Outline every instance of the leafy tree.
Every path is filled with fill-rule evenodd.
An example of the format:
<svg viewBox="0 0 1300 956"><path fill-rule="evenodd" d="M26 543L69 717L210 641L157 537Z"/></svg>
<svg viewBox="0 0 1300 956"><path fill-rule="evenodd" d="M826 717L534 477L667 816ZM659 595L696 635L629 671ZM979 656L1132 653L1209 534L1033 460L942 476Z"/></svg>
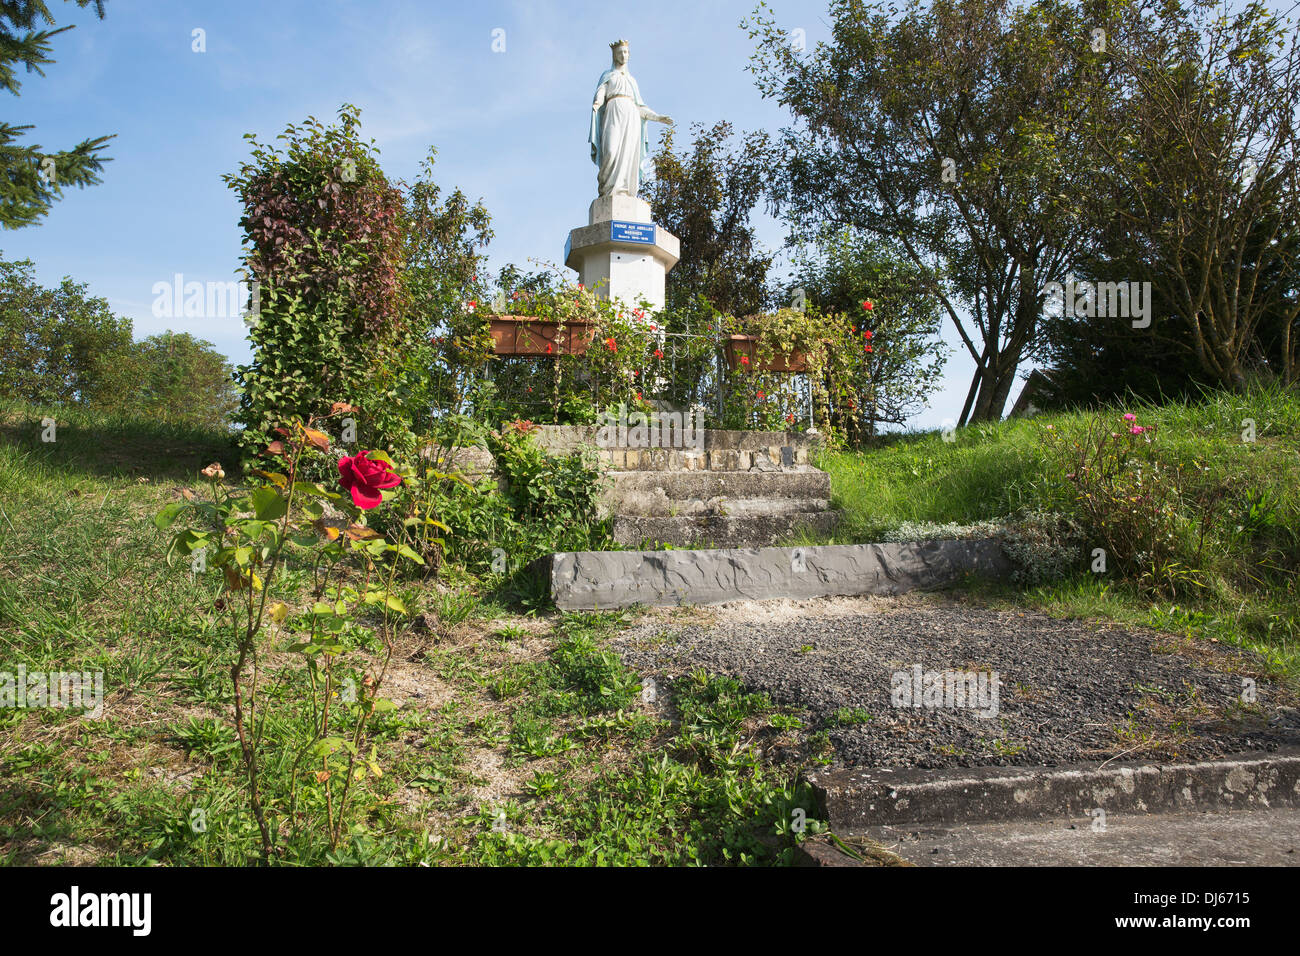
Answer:
<svg viewBox="0 0 1300 956"><path fill-rule="evenodd" d="M35 281L32 262L25 260L11 262L0 260L0 396L50 408L71 405L111 405L159 420L220 427L227 427L235 402L231 368L211 344L186 334L167 332L134 344L130 319L114 315L105 299L87 296L87 286L66 277L57 288L44 288Z"/></svg>
<svg viewBox="0 0 1300 956"><path fill-rule="evenodd" d="M148 338L134 347L137 387L131 402L137 410L153 419L170 422L182 422L219 428L228 427L238 403L233 383L233 371L226 359L208 342L184 333L165 332Z"/></svg>
<svg viewBox="0 0 1300 956"><path fill-rule="evenodd" d="M824 234L813 248L797 253L790 293L792 299L801 289L808 303L824 313L842 313L851 317L855 327L854 351L861 351L855 402L860 411L858 419L866 436L875 436L881 423L901 424L922 408L939 381L948 350L939 337L942 316L937 298L929 290L933 284L918 266L895 248L847 229Z"/></svg>
<svg viewBox="0 0 1300 956"><path fill-rule="evenodd" d="M1195 363L1204 377L1224 387L1245 388L1252 372L1270 372L1288 384L1300 380L1300 353L1297 236L1300 231L1300 163L1294 146L1300 129L1300 42L1295 23L1254 2L1231 14L1210 0L1169 0L1150 6L1129 0L1116 4L1106 22L1119 82L1116 92L1093 117L1092 131L1104 160L1095 220L1106 253L1134 270L1131 278L1150 282L1167 311L1152 334L1158 342Z"/></svg>
<svg viewBox="0 0 1300 956"><path fill-rule="evenodd" d="M759 248L750 218L763 193L767 170L767 134L760 132L744 135L738 148L731 145L732 125L724 121L707 128L696 123L690 150L680 155L674 151L673 128L669 128L653 161L655 173L643 190L656 222L681 239L681 258L665 279L668 312L692 311L700 295L720 311L739 316L760 312L770 304L766 281L775 255Z"/></svg>
<svg viewBox="0 0 1300 956"><path fill-rule="evenodd" d="M401 349L409 318L403 276L403 194L384 177L373 144L360 140L360 110L345 104L335 125L313 119L285 128L283 149L260 144L251 133L252 159L224 179L242 201L247 265L256 288L256 316L250 320L254 358L235 373L242 388L239 419L245 427L241 440L248 453L259 453L272 439L273 430L289 420L305 420L340 401L358 407L357 440L372 447L410 445L413 440L400 403Z"/></svg>
<svg viewBox="0 0 1300 956"><path fill-rule="evenodd" d="M99 183L104 162L109 160L100 153L112 135L86 140L68 150L45 153L40 145L20 145L19 140L34 127L0 123L0 224L11 229L33 224L47 214L66 186L83 187ZM51 30L38 27L38 23L53 25L54 19L44 0L4 0L0 5L0 87L17 96L21 87L17 67L43 75L41 67L55 62L50 57L51 39L72 27L67 26ZM93 2L100 20L104 15L103 0L74 0L82 9Z"/></svg>
<svg viewBox="0 0 1300 956"><path fill-rule="evenodd" d="M796 123L782 134L783 161L772 165L772 196L804 239L828 227L850 227L898 243L947 313L977 367L960 421L999 419L1020 363L1038 347L1044 282L1061 278L1090 237L1081 209L1088 200L1097 150L1082 120L1109 79L1105 62L1090 44L1090 5L1057 0L939 0L928 6L912 0L900 8L889 0L834 0L831 5L831 39L802 54L762 6L749 25L758 46L752 67L763 94L789 109Z"/></svg>
<svg viewBox="0 0 1300 956"><path fill-rule="evenodd" d="M405 280L409 303L409 317L404 334L401 395L413 425L427 432L434 419L465 412L476 393L476 385L491 348L483 296L487 283L485 255L480 251L491 241L490 215L481 201L472 203L459 188L444 196L433 175L436 150L431 149L421 168L421 177L408 189L405 200L404 238Z"/></svg>
<svg viewBox="0 0 1300 956"><path fill-rule="evenodd" d="M44 406L99 403L120 400L131 384L132 327L130 320L114 315L105 299L87 295L87 286L65 277L57 288L44 288L35 281L33 262L26 260L11 262L0 260L0 395Z"/></svg>

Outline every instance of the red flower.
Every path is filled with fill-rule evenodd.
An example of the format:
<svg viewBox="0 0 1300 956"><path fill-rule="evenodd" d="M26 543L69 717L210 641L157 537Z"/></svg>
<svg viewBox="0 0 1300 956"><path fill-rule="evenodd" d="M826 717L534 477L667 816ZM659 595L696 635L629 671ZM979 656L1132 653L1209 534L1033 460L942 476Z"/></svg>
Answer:
<svg viewBox="0 0 1300 956"><path fill-rule="evenodd" d="M765 398L765 392L760 389L757 393L757 398L761 400Z"/></svg>
<svg viewBox="0 0 1300 956"><path fill-rule="evenodd" d="M661 349L655 349L654 355L656 358L661 359L665 356Z"/></svg>
<svg viewBox="0 0 1300 956"><path fill-rule="evenodd" d="M740 359L740 363L747 366L751 363L748 356L742 356Z"/></svg>
<svg viewBox="0 0 1300 956"><path fill-rule="evenodd" d="M609 351L613 352L617 352L617 347L615 339L612 337L610 337L605 340L605 343Z"/></svg>
<svg viewBox="0 0 1300 956"><path fill-rule="evenodd" d="M642 393L640 392L636 392L635 394L638 401L642 400Z"/></svg>
<svg viewBox="0 0 1300 956"><path fill-rule="evenodd" d="M869 345L864 345L864 352L869 353L873 352L872 346L868 344Z"/></svg>
<svg viewBox="0 0 1300 956"><path fill-rule="evenodd" d="M873 332L870 330L864 330L864 338L869 339L873 339Z"/></svg>
<svg viewBox="0 0 1300 956"><path fill-rule="evenodd" d="M368 458L370 450L363 450L353 457L344 457L339 460L338 465L341 486L349 491L355 505L362 510L369 510L379 505L382 501L381 490L398 486L402 480L391 468L387 462L373 461Z"/></svg>
<svg viewBox="0 0 1300 956"><path fill-rule="evenodd" d="M546 349L546 354L550 354L553 352L553 348L552 344L547 344Z"/></svg>
<svg viewBox="0 0 1300 956"><path fill-rule="evenodd" d="M788 413L786 417L787 422L792 424L794 421L794 417L793 413Z"/></svg>
<svg viewBox="0 0 1300 956"><path fill-rule="evenodd" d="M864 310L869 312L873 310L874 306L870 300L866 300L862 302L862 307Z"/></svg>

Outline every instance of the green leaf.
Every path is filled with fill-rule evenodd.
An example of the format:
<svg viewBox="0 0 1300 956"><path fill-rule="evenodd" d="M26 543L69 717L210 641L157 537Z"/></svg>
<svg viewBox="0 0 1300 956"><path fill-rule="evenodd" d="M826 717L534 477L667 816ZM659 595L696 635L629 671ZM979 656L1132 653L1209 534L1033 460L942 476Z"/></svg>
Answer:
<svg viewBox="0 0 1300 956"><path fill-rule="evenodd" d="M159 529L166 529L172 525L180 514L191 507L188 502L176 502L165 505L154 519L155 526Z"/></svg>
<svg viewBox="0 0 1300 956"><path fill-rule="evenodd" d="M250 497L251 503L257 519L264 521L273 521L283 516L287 510L287 501L275 488L267 486L254 491Z"/></svg>
<svg viewBox="0 0 1300 956"><path fill-rule="evenodd" d="M319 484L311 483L295 482L292 489L297 493L312 497L320 497L330 499L338 499L341 497L339 493L328 490Z"/></svg>
<svg viewBox="0 0 1300 956"><path fill-rule="evenodd" d="M397 550L400 555L409 559L421 565L425 564L424 559L417 553L408 546L403 544L399 546Z"/></svg>

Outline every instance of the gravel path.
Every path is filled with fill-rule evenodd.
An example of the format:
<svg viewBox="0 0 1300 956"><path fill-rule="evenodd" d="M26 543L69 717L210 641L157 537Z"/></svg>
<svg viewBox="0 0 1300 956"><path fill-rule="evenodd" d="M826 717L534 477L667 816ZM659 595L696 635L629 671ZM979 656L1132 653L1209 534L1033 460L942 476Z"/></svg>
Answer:
<svg viewBox="0 0 1300 956"><path fill-rule="evenodd" d="M698 667L734 676L802 713L805 735L825 729L836 752L835 765L926 767L1001 765L1050 765L1111 758L1199 757L1300 743L1300 716L1295 700L1259 676L1254 660L1213 644L1150 631L1131 632L1103 622L1056 620L1037 613L990 609L945 598L907 596L902 598L834 599L803 603L765 602L696 609L657 609L615 640L615 647L641 674L678 675ZM983 718L970 707L925 705L925 673L946 671L985 672L983 711L993 711L991 671L997 674L997 713ZM1243 674L1257 679L1256 706L1242 707ZM921 665L921 707L899 706L916 686L915 665Z"/></svg>

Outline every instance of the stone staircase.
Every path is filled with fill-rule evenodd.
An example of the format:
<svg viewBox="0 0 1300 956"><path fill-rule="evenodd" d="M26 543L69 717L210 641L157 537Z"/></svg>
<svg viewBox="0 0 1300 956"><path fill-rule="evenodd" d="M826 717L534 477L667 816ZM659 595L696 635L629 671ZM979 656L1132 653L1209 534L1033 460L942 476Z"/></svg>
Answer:
<svg viewBox="0 0 1300 956"><path fill-rule="evenodd" d="M533 436L548 453L563 454L588 446L605 462L608 483L602 495L603 514L614 516L613 535L616 542L626 547L766 547L805 529L817 533L830 532L840 516L830 508L831 477L809 463L816 446L817 437L785 432L704 430L698 448L651 448L599 447L596 426L541 426Z"/></svg>

